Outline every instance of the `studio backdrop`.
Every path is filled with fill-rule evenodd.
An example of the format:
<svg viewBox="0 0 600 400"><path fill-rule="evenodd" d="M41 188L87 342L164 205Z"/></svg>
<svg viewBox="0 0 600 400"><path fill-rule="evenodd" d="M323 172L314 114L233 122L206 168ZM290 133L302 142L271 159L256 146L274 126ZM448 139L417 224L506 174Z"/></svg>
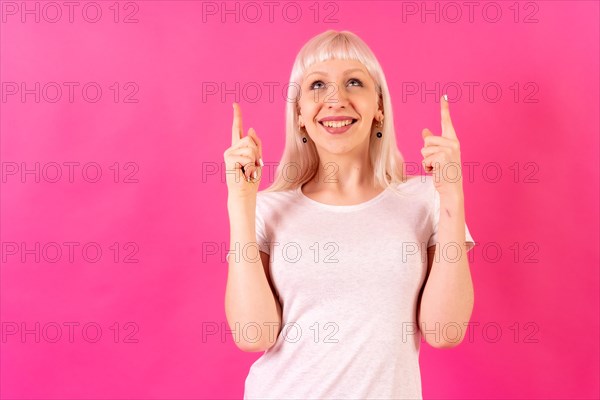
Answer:
<svg viewBox="0 0 600 400"><path fill-rule="evenodd" d="M455 348L439 350L422 343L420 355L424 398L441 399L590 399L599 397L599 212L599 3L594 1L477 1L473 2L411 1L95 1L2 1L0 33L1 283L0 398L12 399L240 399L249 367L262 354L240 351L225 316L224 300L229 244L229 226L223 153L231 144L232 102L241 104L245 134L251 126L262 140L264 164L261 189L271 184L284 146L286 93L294 57L307 40L329 29L355 32L369 45L382 65L390 89L397 141L410 174L419 174L424 127L440 135L440 97L447 92L454 126L460 141L467 225L477 244L469 253L476 302L465 340Z"/></svg>

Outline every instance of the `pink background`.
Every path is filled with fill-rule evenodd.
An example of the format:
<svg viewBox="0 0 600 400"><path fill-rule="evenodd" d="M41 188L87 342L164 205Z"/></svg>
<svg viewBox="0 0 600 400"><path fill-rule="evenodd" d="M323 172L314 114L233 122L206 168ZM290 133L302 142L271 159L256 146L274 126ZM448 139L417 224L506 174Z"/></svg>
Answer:
<svg viewBox="0 0 600 400"><path fill-rule="evenodd" d="M316 23L311 2L297 2L303 17L294 24L294 8L284 18L280 1L270 22L263 2L261 19L242 3L227 2L230 8L239 7L241 17L203 14L203 7L221 7L221 2L169 1L120 2L117 23L113 1L97 1L102 13L97 23L85 21L80 2L70 23L66 6L54 24L55 10L40 8L40 22L31 14L21 21L21 1L14 16L9 2L3 2L1 32L1 239L2 243L0 389L1 398L53 399L98 398L177 399L241 398L248 367L261 354L238 351L231 336L205 335L207 326L225 329L224 297L227 269L224 257L230 243L222 153L231 145L232 101L241 102L245 130L253 126L264 143L264 161L273 168L279 160L284 144L284 104L281 89L288 79L296 53L309 38L327 29L350 30L362 37L380 59L391 90L399 145L408 162L420 163L421 131L425 126L440 134L439 98L446 83L455 128L460 141L463 162L479 163L465 183L467 224L478 245L470 254L475 293L472 340L448 351L421 346L422 389L425 398L599 398L598 162L599 158L599 5L593 1L520 2L516 23L513 2L494 2L503 14L494 24L494 7L481 14L486 2L476 6L471 23L466 8L454 23L455 10L430 1L428 8L439 7L439 23L416 2L417 14L409 14L400 1L321 3ZM89 242L103 249L99 262L87 262L80 249ZM81 88L91 81L103 89L97 103L83 97ZM31 93L21 100L20 83L31 89L40 81L40 102ZM93 183L94 168L81 172L85 163L101 166L102 177ZM79 242L71 263L64 242ZM40 164L40 177L21 174L23 167L31 169ZM67 162L80 163L69 183ZM71 102L65 82L78 82ZM23 326L33 332L39 322L39 343L33 333L21 336ZM62 166L63 177L53 184L56 163ZM275 97L269 99L267 82L275 82ZM47 250L35 261L35 243ZM62 97L52 103L57 85L63 88ZM56 263L54 241L64 252ZM77 324L69 341L68 323ZM87 8L87 19L95 18L94 8ZM468 81L477 85L470 99ZM63 335L54 343L57 324ZM502 90L501 98L493 99L497 86ZM95 343L95 325L103 330ZM335 23L324 18L332 12ZM115 102L115 81L120 91Z"/></svg>

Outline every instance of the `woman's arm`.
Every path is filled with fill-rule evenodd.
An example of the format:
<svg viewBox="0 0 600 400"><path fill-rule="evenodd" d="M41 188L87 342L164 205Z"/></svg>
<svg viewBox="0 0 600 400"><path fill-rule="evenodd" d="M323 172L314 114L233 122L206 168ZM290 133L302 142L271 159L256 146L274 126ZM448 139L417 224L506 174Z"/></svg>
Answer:
<svg viewBox="0 0 600 400"><path fill-rule="evenodd" d="M474 293L467 255L465 214L460 151L460 144L451 120L447 95L440 98L442 136L435 136L426 128L422 133L425 144L421 151L424 158L423 163L427 170L433 173L433 182L439 195L439 205L437 242L428 253L430 269L422 296L418 318L421 331L425 336L427 343L437 348L453 347L459 344L464 338L474 303Z"/></svg>
<svg viewBox="0 0 600 400"><path fill-rule="evenodd" d="M281 309L271 290L266 273L269 260L260 254L257 242L255 225L257 192L261 177L262 157L262 144L253 128L249 129L247 136L243 137L243 128L241 111L238 103L233 103L232 145L224 153L228 194L227 204L230 223L230 250L228 256L228 274L225 297L225 310L228 323L233 332L236 345L244 351L264 351L275 343L281 324ZM251 337L243 337L246 332L249 336L258 330L258 334ZM250 180L251 177L258 180Z"/></svg>
<svg viewBox="0 0 600 400"><path fill-rule="evenodd" d="M227 259L229 264L225 300L226 315L230 328L235 332L236 345L245 352L265 351L275 343L281 326L281 308L272 290L267 276L268 266L268 255L259 252L256 236L255 225L256 197L247 199L228 198L228 207L230 222L230 254ZM259 338L253 343L255 329L259 328ZM243 332L248 332L253 337L244 337Z"/></svg>
<svg viewBox="0 0 600 400"><path fill-rule="evenodd" d="M465 241L465 223L464 200L463 196L441 196L440 201L440 217L438 227L438 243L428 249L428 275L421 299L419 315L419 325L427 343L436 348L445 348L457 346L464 338L474 303L474 292L467 255L467 249Z"/></svg>

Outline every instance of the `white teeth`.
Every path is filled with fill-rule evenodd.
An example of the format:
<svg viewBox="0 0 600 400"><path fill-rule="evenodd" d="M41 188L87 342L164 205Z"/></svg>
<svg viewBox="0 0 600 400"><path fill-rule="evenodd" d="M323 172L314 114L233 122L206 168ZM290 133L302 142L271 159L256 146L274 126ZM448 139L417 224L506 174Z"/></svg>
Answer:
<svg viewBox="0 0 600 400"><path fill-rule="evenodd" d="M325 126L330 127L337 128L348 125L352 123L352 120L347 120L345 121L324 121L321 123Z"/></svg>

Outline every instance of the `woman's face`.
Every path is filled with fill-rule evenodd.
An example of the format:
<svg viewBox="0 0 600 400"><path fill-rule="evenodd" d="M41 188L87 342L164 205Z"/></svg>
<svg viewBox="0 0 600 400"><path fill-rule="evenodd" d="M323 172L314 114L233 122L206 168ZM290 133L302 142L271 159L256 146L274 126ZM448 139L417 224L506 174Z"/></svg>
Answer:
<svg viewBox="0 0 600 400"><path fill-rule="evenodd" d="M298 102L300 123L304 125L308 134L318 147L330 153L342 154L364 146L363 152L368 150L369 137L372 131L373 124L380 120L384 116L379 107L379 96L376 91L375 83L362 63L352 60L339 60L335 59L314 64L305 72L301 88L301 95ZM343 117L343 120L351 120L353 124L340 128L332 128L325 126L323 119ZM341 120L337 125L345 123Z"/></svg>

